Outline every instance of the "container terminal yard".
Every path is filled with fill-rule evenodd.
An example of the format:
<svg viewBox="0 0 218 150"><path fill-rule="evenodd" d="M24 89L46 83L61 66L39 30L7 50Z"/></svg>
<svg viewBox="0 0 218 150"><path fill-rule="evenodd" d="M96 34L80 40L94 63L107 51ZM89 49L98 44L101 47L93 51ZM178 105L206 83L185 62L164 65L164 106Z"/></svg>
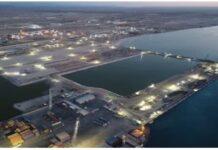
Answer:
<svg viewBox="0 0 218 150"><path fill-rule="evenodd" d="M141 147L146 146L146 141L149 140L149 129L146 125L151 122L156 118L199 90L217 78L218 70L218 63L205 59L201 59L167 53L163 53L147 50L141 50L137 49L133 46L126 48L119 45L119 41L116 43L107 39L105 42L98 42L82 37L77 44L67 40L55 39L14 45L3 47L0 65L1 67L1 75L17 86L21 86L44 80L50 85L47 95L14 104L14 108L22 112L22 115L1 122L0 135L1 133L0 145L4 147ZM153 84L146 88L136 92L129 96L122 96L104 89L85 86L63 77L62 75L79 71L138 56L142 58L145 55L159 55L166 59L169 57L183 61L197 61L198 65L183 74L177 75L159 83ZM70 45L77 45L73 47Z"/></svg>
<svg viewBox="0 0 218 150"><path fill-rule="evenodd" d="M1 59L0 65L2 68L2 76L10 80L14 85L20 86L28 84L42 80L44 80L46 76L53 74L64 74L77 71L86 68L86 69L97 65L104 64L108 62L114 62L114 60L122 59L124 57L128 57L139 54L139 51L133 50L129 51L125 49L117 49L113 44L109 44L105 43L107 44L103 44L95 46L83 46L75 48L69 47L65 48L54 48L50 49L39 47L41 48L34 48L29 52L22 54L14 56L11 53L11 56L3 56ZM60 47L61 44L56 44Z"/></svg>
<svg viewBox="0 0 218 150"><path fill-rule="evenodd" d="M41 81L46 82L50 87L45 95L39 97L14 104L14 108L22 112L22 114L0 122L0 146L3 147L144 147L149 139L150 131L146 124L153 122L158 117L210 83L217 79L218 71L218 63L214 61L189 57L168 53L160 53L153 50L142 50L136 49L134 45L127 48L121 46L119 42L120 39L145 33L152 33L161 32L164 27L144 28L145 19L135 17L140 15L134 15L128 13L127 20L123 19L118 12L114 14L104 13L100 12L90 17L88 13L80 13L84 18L73 22L57 23L63 17L51 16L46 18L50 25L26 24L19 31L1 36L0 63L0 75L7 79L13 84L17 86L22 86ZM145 55L158 55L162 56L166 59L169 57L184 61L195 61L199 63L193 68L183 73L169 78L159 83L153 84L128 96L122 96L102 88L85 86L68 79L62 76L63 75L76 72L98 66L138 56L142 57ZM170 28L165 24L169 30L181 29L181 27L174 26ZM5 28L4 32L11 32L12 25L9 25L7 31ZM66 20L79 14L71 14L69 18L64 17ZM62 15L67 16L66 11ZM151 18L155 15L151 13ZM154 26L153 21L150 26ZM155 22L156 26L160 25ZM53 18L56 22L52 22Z"/></svg>

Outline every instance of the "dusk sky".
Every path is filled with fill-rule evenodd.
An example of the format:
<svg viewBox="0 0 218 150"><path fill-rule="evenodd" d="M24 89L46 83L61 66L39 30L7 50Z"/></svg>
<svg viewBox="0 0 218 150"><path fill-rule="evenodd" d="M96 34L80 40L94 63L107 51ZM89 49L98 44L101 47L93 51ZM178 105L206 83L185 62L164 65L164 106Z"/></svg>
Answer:
<svg viewBox="0 0 218 150"><path fill-rule="evenodd" d="M205 2L199 1L190 1L186 0L184 1L164 1L166 2L160 1L132 1L122 2L124 1L120 2L119 1L117 2L104 2L105 4L119 6L132 6L136 7L149 6L164 6L166 7L173 6L171 7L175 6L179 7L186 6L203 7L205 6L206 7L211 7L218 6L218 0L217 2L215 1L206 1L208 2L204 1ZM98 3L100 4L96 4L99 5L103 3Z"/></svg>
<svg viewBox="0 0 218 150"><path fill-rule="evenodd" d="M33 2L37 5L43 6L44 5L54 5L65 6L63 5L72 6L70 5L75 6L77 5L82 6L108 6L127 7L218 7L218 1L195 1L184 0L182 1L174 1L176 0L166 1L155 0L153 1L130 1L121 0L113 1L88 1L82 0L80 1L57 1L51 1L51 3L48 2L50 1L45 1ZM15 1L11 3L6 1L7 5L17 5L17 2ZM20 3L21 5L26 3L24 2L25 3ZM1 3L0 5L3 4L5 4L6 3ZM29 3L28 0L27 3Z"/></svg>

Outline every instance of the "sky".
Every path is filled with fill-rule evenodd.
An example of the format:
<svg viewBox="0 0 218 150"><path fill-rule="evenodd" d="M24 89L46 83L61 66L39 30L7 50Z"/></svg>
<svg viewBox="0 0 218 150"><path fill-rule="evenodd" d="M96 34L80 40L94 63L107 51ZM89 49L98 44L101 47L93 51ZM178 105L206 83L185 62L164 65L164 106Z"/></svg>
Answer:
<svg viewBox="0 0 218 150"><path fill-rule="evenodd" d="M205 1L203 0L191 0L193 1L187 0L182 0L184 1L178 0L151 0L139 0L133 1L127 0L129 1L123 0L116 0L104 1L98 0L94 1L86 0L75 1L69 0L60 1L56 0L46 0L47 1L42 0L34 1L34 2L40 5L47 5L49 1L52 3L55 2L55 5L63 6L65 5L74 6L78 5L87 6L107 6L126 7L218 7L218 0ZM6 1L7 5L17 5L13 3L17 1L16 0L12 0L14 1L11 3ZM0 5L5 3L1 3L0 1ZM46 2L46 4L44 3L41 2ZM22 4L23 0L20 4Z"/></svg>
<svg viewBox="0 0 218 150"><path fill-rule="evenodd" d="M122 2L118 2L114 5L125 6L133 6L137 7L148 6L169 7L175 7L173 6L179 7L180 5L180 7L184 6L197 7L211 7L218 6L218 1L216 2L196 2L198 1L193 2L185 0L186 1L168 2L170 1L166 2L167 1L163 2L157 2L159 1L151 2L124 2L126 3Z"/></svg>
<svg viewBox="0 0 218 150"><path fill-rule="evenodd" d="M186 0L182 1L167 1L163 2L154 0L155 1L145 1L147 2L139 1L134 1L118 2L110 2L111 5L118 6L128 7L131 6L137 7L150 6L167 7L176 7L174 6L179 7L187 6L194 7L212 7L216 6L217 7L218 5L218 1L203 1L205 2L201 1L190 1Z"/></svg>

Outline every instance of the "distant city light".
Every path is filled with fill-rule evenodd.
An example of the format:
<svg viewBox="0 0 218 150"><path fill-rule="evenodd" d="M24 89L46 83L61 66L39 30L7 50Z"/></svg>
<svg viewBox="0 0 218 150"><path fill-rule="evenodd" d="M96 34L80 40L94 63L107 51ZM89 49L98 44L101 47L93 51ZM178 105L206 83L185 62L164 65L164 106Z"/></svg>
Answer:
<svg viewBox="0 0 218 150"><path fill-rule="evenodd" d="M26 74L25 73L21 73L17 71L13 71L15 72L4 72L3 75L8 76L26 76Z"/></svg>
<svg viewBox="0 0 218 150"><path fill-rule="evenodd" d="M109 47L111 48L109 49L115 49L117 48L113 45Z"/></svg>
<svg viewBox="0 0 218 150"><path fill-rule="evenodd" d="M60 81L60 80L52 78L51 81L57 83L61 82Z"/></svg>
<svg viewBox="0 0 218 150"><path fill-rule="evenodd" d="M140 93L140 91L138 91L134 93L136 94L134 95L139 95Z"/></svg>
<svg viewBox="0 0 218 150"><path fill-rule="evenodd" d="M52 56L44 56L39 58L43 61L51 61L52 60Z"/></svg>
<svg viewBox="0 0 218 150"><path fill-rule="evenodd" d="M163 114L163 111L158 110L158 111L153 112L150 116L149 118L151 119L155 119L156 118L160 115Z"/></svg>
<svg viewBox="0 0 218 150"><path fill-rule="evenodd" d="M76 44L79 45L81 44L81 41L77 41Z"/></svg>
<svg viewBox="0 0 218 150"><path fill-rule="evenodd" d="M152 95L151 95L146 98L147 102L153 102L156 98L156 96Z"/></svg>
<svg viewBox="0 0 218 150"><path fill-rule="evenodd" d="M75 48L71 47L66 48L69 50L73 50Z"/></svg>
<svg viewBox="0 0 218 150"><path fill-rule="evenodd" d="M98 60L96 60L91 63L95 64L99 64L102 63Z"/></svg>
<svg viewBox="0 0 218 150"><path fill-rule="evenodd" d="M71 57L75 57L76 55L77 54L71 53L67 56Z"/></svg>
<svg viewBox="0 0 218 150"><path fill-rule="evenodd" d="M40 50L34 50L30 52L29 55L31 56L35 56L39 51Z"/></svg>
<svg viewBox="0 0 218 150"><path fill-rule="evenodd" d="M173 92L173 91L177 91L180 90L180 86L176 85L177 84L174 84L167 86L166 89Z"/></svg>
<svg viewBox="0 0 218 150"><path fill-rule="evenodd" d="M137 48L134 46L130 46L129 49L134 50Z"/></svg>
<svg viewBox="0 0 218 150"><path fill-rule="evenodd" d="M144 111L149 110L153 107L150 105L145 105L139 108L141 109L138 110Z"/></svg>
<svg viewBox="0 0 218 150"><path fill-rule="evenodd" d="M95 46L95 44L93 43L91 43L91 46Z"/></svg>
<svg viewBox="0 0 218 150"><path fill-rule="evenodd" d="M204 79L204 77L199 75L200 74L193 74L189 76L190 78L196 80L200 80Z"/></svg>
<svg viewBox="0 0 218 150"><path fill-rule="evenodd" d="M40 70L45 70L46 68L41 64L35 64L34 67Z"/></svg>
<svg viewBox="0 0 218 150"><path fill-rule="evenodd" d="M24 65L22 63L17 63L13 65L19 67L22 66Z"/></svg>
<svg viewBox="0 0 218 150"><path fill-rule="evenodd" d="M92 49L94 50L91 50L91 52L96 52L96 49Z"/></svg>
<svg viewBox="0 0 218 150"><path fill-rule="evenodd" d="M196 88L192 90L194 91L195 92L199 91L200 90Z"/></svg>
<svg viewBox="0 0 218 150"><path fill-rule="evenodd" d="M124 117L127 116L127 112L123 110L120 110L116 113L119 113L117 114Z"/></svg>
<svg viewBox="0 0 218 150"><path fill-rule="evenodd" d="M151 88L156 88L155 84L152 84L148 87Z"/></svg>
<svg viewBox="0 0 218 150"><path fill-rule="evenodd" d="M141 107L142 106L146 104L145 101L142 101L137 105Z"/></svg>
<svg viewBox="0 0 218 150"><path fill-rule="evenodd" d="M86 60L88 59L84 56L80 57L80 60Z"/></svg>
<svg viewBox="0 0 218 150"><path fill-rule="evenodd" d="M5 56L1 59L1 60L5 61L11 59L9 57Z"/></svg>
<svg viewBox="0 0 218 150"><path fill-rule="evenodd" d="M147 52L143 51L139 54L143 55L146 54L146 53Z"/></svg>

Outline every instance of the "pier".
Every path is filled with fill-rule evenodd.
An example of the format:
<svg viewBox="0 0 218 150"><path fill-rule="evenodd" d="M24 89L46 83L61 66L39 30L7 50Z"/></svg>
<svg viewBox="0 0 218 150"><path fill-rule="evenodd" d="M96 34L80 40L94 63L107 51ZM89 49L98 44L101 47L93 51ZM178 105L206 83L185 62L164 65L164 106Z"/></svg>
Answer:
<svg viewBox="0 0 218 150"><path fill-rule="evenodd" d="M105 141L109 138L122 133L126 133L130 130L135 129L142 125L146 125L153 122L156 118L163 114L177 105L212 82L217 79L218 73L218 63L213 61L188 57L184 56L167 53L161 53L152 51L137 50L131 47L129 49L119 48L115 50L110 50L102 52L102 56L94 59L99 61L92 62L91 56L86 56L81 55L81 59L74 58L73 62L68 59L55 60L47 63L35 66L43 72L38 71L32 74L27 77L21 73L12 74L4 73L4 77L8 78L13 83L19 86L28 84L42 80L46 80L50 86L48 94L41 97L36 98L19 103L14 104L14 107L23 113L23 114L10 119L6 124L11 121L18 122L23 119L28 124L33 124L38 131L40 135L22 143L22 147L36 146L51 147L58 144L53 142L55 137L60 134L68 137L72 137L73 140L68 140L60 142L60 147L100 147L105 146ZM155 55L167 58L172 58L182 60L199 62L195 67L182 74L176 75L165 80L159 83L154 83L147 87L128 96L123 96L101 88L85 86L63 77L62 75L87 69L127 59L133 57L142 57L145 55ZM32 65L36 62L30 62L21 67L28 65ZM18 67L12 67L9 65L7 69L15 69ZM55 72L47 72L46 67L51 71L52 69ZM76 67L69 64L76 63ZM36 77L36 74L40 75L40 78ZM75 127L77 130L75 139ZM9 62L2 65L8 65Z"/></svg>
<svg viewBox="0 0 218 150"><path fill-rule="evenodd" d="M78 116L81 120L76 145L72 145L75 147L98 147L105 146L105 140L109 137L136 127L139 125L145 125L154 121L158 117L174 107L215 80L217 79L217 71L218 67L217 63L210 63L200 63L192 69L182 74L174 76L159 83L153 84L146 88L136 92L129 96L125 97L101 88L91 87L85 86L63 77L59 75L54 75L48 78L52 83L53 88L57 91L63 91L53 95L53 103L52 112L60 118L62 123L65 126L56 129L43 119L43 116L49 111L49 96L45 96L17 104L15 104L16 108L24 112L24 114L15 118L23 117L24 116L29 118L39 128L41 124L36 123L42 121L45 127L54 131L51 132L55 133L58 131L66 131L71 134L73 134L73 127L70 123L75 123ZM88 93L94 95L96 98L87 103L85 107L75 102L76 98ZM110 122L107 128L105 128L99 124L95 124L95 120L100 117L104 117ZM64 143L65 147L71 147L72 143L70 142ZM87 133L91 133L96 136L89 137L88 138ZM121 120L122 122L122 127L117 125ZM48 136L47 138L48 144L50 139ZM69 117L73 114L74 118ZM16 106L20 105L20 109ZM86 124L92 122L91 125ZM28 146L24 144L23 147ZM84 115L83 111L86 111ZM82 127L83 133L81 130ZM90 128L86 127L90 126Z"/></svg>

